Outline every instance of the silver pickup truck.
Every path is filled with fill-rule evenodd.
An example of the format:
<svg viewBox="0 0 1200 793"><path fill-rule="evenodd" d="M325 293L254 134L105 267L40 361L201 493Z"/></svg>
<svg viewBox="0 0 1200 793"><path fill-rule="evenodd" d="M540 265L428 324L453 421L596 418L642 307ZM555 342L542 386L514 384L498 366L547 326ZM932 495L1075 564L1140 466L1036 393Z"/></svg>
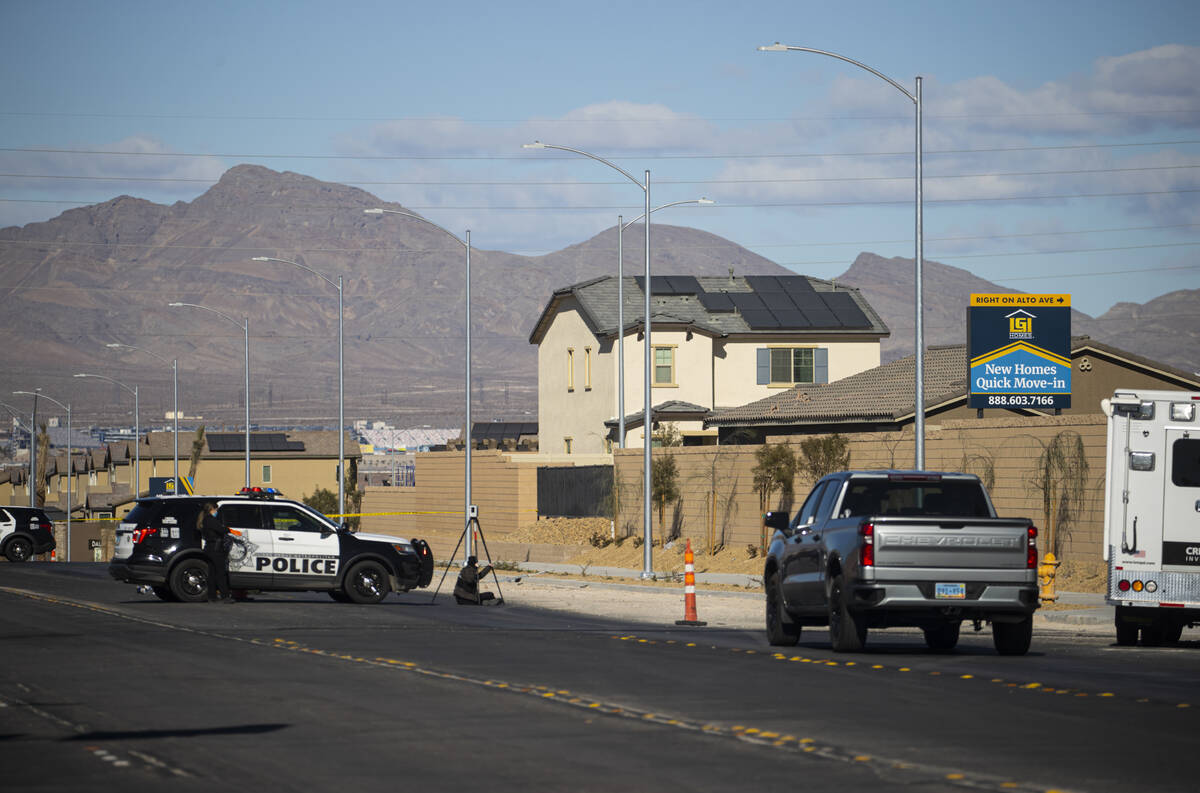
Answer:
<svg viewBox="0 0 1200 793"><path fill-rule="evenodd" d="M957 645L962 621L971 620L979 631L983 621L991 621L995 648L1003 655L1024 655L1031 644L1033 611L1038 607L1036 527L1026 518L998 518L982 483L972 474L905 471L845 471L820 479L790 522L786 512L767 512L766 523L774 532L764 568L767 637L772 645L796 645L803 626L827 625L834 651L861 651L869 629L904 626L921 628L930 649L948 651Z"/></svg>

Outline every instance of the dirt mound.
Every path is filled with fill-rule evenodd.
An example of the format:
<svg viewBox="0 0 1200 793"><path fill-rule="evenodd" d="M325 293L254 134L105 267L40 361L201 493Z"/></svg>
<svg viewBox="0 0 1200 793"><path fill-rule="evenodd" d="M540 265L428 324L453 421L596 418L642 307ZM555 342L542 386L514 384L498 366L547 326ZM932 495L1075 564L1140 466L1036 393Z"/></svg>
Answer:
<svg viewBox="0 0 1200 793"><path fill-rule="evenodd" d="M504 541L518 543L542 543L568 545L589 545L592 537L596 535L606 538L610 536L611 522L608 518L548 518L526 524L504 537Z"/></svg>

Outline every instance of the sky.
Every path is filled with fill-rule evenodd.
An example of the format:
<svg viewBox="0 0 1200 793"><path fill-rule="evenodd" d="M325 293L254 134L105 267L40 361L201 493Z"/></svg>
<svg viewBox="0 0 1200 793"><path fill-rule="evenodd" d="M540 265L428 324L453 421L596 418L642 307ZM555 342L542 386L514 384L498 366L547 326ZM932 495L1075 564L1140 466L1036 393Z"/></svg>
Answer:
<svg viewBox="0 0 1200 793"><path fill-rule="evenodd" d="M353 185L419 212L451 230L470 229L475 247L535 255L558 250L641 214L645 192L614 168L567 152L521 148L533 139L587 151L641 179L649 169L652 206L707 197L717 203L665 208L654 221L709 230L806 276L837 277L864 251L910 259L914 254L915 78L922 78L925 257L1025 292L1071 293L1074 307L1096 317L1121 300L1143 302L1173 290L1200 288L1200 4L1193 0L948 2L675 2L374 2L89 2L0 2L0 227L47 220L66 210L128 194L161 203L194 200L232 166L246 162ZM758 52L775 41L838 53L886 75L905 92L856 65L810 52Z"/></svg>

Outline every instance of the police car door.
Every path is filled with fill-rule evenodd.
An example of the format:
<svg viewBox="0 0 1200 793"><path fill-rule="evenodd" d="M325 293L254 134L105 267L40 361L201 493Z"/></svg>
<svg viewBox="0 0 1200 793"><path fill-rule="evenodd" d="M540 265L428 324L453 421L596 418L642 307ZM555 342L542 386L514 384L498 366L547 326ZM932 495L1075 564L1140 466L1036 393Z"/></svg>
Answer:
<svg viewBox="0 0 1200 793"><path fill-rule="evenodd" d="M332 526L313 515L292 505L269 503L264 506L272 525L273 552L270 565L273 575L273 587L277 589L331 589L339 569L340 539Z"/></svg>
<svg viewBox="0 0 1200 793"><path fill-rule="evenodd" d="M261 504L249 502L220 502L217 518L232 531L234 542L229 554L230 584L232 588L269 588L272 582L270 563L272 551L272 537L265 521Z"/></svg>

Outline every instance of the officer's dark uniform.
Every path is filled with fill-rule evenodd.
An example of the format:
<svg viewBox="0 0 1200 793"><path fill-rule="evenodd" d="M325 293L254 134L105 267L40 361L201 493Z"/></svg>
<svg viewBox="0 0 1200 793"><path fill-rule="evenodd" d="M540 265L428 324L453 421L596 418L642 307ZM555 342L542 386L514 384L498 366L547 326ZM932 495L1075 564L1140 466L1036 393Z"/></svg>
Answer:
<svg viewBox="0 0 1200 793"><path fill-rule="evenodd" d="M207 504L201 516L201 532L203 540L203 549L213 571L213 575L209 586L209 600L223 599L227 602L232 602L228 568L228 549L226 540L229 536L229 529L221 523L217 517L210 512Z"/></svg>
<svg viewBox="0 0 1200 793"><path fill-rule="evenodd" d="M479 605L495 599L495 594L488 592L479 593L479 580L492 571L490 564L481 570L477 568L477 557L471 556L462 570L457 580L453 595L458 604ZM503 601L496 601L497 605Z"/></svg>

